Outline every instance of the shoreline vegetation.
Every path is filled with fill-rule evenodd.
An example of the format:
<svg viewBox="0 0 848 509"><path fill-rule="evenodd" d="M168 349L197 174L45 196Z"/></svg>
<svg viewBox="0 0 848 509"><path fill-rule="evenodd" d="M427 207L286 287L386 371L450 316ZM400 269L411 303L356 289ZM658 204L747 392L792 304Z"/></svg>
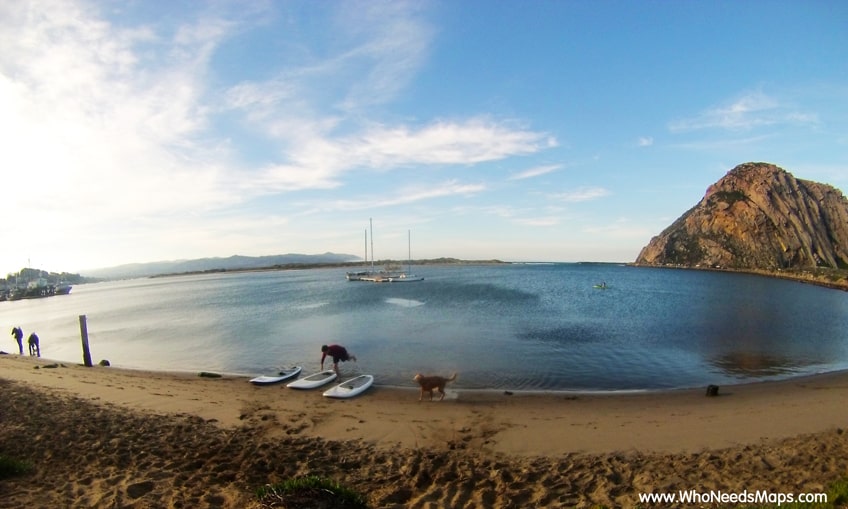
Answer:
<svg viewBox="0 0 848 509"><path fill-rule="evenodd" d="M1 507L163 507L228 508L286 507L260 504L258 494L297 479L323 479L362 495L367 507L427 509L437 507L647 507L638 495L648 493L709 492L832 493L848 474L848 435L845 431L848 371L778 381L721 387L718 397L706 397L701 389L625 395L517 395L468 393L449 389L445 402L418 402L416 390L375 387L356 399L331 401L316 392L254 386L244 377L205 378L195 375L80 366L15 355L1 355L0 386L5 399L0 418L0 456L26 462L24 472L0 480ZM843 498L820 507L845 507ZM688 507L684 502L657 507Z"/></svg>

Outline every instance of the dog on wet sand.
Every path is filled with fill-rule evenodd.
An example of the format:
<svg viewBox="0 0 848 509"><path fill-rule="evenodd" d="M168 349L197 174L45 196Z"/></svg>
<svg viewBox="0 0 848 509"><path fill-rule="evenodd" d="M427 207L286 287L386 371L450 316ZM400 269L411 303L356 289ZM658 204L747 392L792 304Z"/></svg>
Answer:
<svg viewBox="0 0 848 509"><path fill-rule="evenodd" d="M437 389L440 394L439 401L443 400L445 396L445 392L444 390L447 383L456 380L457 374L455 373L449 378L434 375L430 376L425 376L419 373L412 379L420 385L420 392L419 401L422 401L425 392L429 392L431 402L433 399L433 391Z"/></svg>

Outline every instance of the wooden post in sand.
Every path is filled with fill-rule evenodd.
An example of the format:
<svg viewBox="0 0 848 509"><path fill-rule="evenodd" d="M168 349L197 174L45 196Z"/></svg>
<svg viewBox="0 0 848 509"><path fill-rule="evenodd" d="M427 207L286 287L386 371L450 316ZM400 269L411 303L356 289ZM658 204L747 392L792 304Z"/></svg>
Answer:
<svg viewBox="0 0 848 509"><path fill-rule="evenodd" d="M83 352L83 358L85 367L93 367L89 346L87 327L86 319L86 315L79 315L80 328Z"/></svg>

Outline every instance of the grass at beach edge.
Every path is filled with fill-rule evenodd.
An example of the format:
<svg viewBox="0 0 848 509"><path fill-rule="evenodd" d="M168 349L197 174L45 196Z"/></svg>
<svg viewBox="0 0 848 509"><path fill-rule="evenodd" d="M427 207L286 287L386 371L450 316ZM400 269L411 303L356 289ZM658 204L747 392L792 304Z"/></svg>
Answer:
<svg viewBox="0 0 848 509"><path fill-rule="evenodd" d="M11 458L3 454L0 454L0 480L8 479L17 476L23 475L32 471L32 467L29 463L13 458Z"/></svg>
<svg viewBox="0 0 848 509"><path fill-rule="evenodd" d="M355 491L329 479L314 475L291 479L272 485L266 485L256 490L256 495L259 501L255 509L286 508L290 507L309 508L367 509L367 504L364 497Z"/></svg>

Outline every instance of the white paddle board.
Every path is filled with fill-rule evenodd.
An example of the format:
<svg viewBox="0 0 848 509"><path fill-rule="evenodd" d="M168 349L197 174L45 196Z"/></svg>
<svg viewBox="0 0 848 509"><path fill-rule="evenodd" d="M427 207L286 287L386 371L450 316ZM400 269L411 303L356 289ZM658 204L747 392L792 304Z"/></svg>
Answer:
<svg viewBox="0 0 848 509"><path fill-rule="evenodd" d="M279 372L278 375L273 375L271 376L265 375L253 378L248 381L255 385L268 385L278 383L298 375L302 369L299 365L295 367L284 369Z"/></svg>
<svg viewBox="0 0 848 509"><path fill-rule="evenodd" d="M295 389L311 389L319 387L328 383L336 379L337 377L336 373L332 370L325 370L299 379L289 383L287 387Z"/></svg>
<svg viewBox="0 0 848 509"><path fill-rule="evenodd" d="M343 382L329 389L323 393L323 396L334 398L351 398L363 392L373 384L374 378L372 375L361 375Z"/></svg>

